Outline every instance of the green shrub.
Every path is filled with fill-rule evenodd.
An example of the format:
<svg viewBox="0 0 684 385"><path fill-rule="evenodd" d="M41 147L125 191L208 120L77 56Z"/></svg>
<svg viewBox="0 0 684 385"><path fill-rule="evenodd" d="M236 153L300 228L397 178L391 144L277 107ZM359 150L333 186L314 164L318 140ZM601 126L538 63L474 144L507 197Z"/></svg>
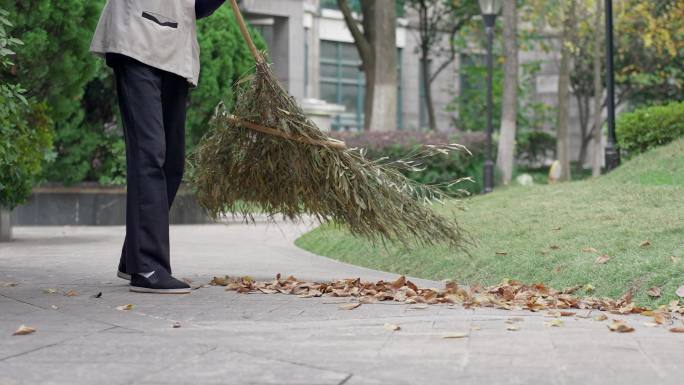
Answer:
<svg viewBox="0 0 684 385"><path fill-rule="evenodd" d="M15 54L13 48L22 44L20 40L10 37L6 27L13 27L8 18L9 13L0 8L0 205L11 209L23 202L30 195L32 187L37 179L52 143L51 123L47 114L47 107L43 104L38 104L24 96L26 91L13 80L15 69L14 64L9 58Z"/></svg>
<svg viewBox="0 0 684 385"><path fill-rule="evenodd" d="M453 137L443 133L435 132L405 131L392 131L388 132L370 132L354 133L342 132L332 133L333 137L345 141L348 147L352 148L356 147L366 149L368 159L378 159L386 157L393 160L403 158L420 146L430 144L458 143L467 147L473 155L469 155L465 152L451 152L449 156L435 156L422 163L423 171L406 173L410 178L420 183L427 184L440 184L449 183L461 178L471 177L474 181L464 181L451 187L452 191L463 189L472 194L479 193L482 189L482 182L483 150L486 137L483 133L466 133Z"/></svg>
<svg viewBox="0 0 684 385"><path fill-rule="evenodd" d="M666 105L640 108L632 112L621 114L617 122L616 131L617 137L621 150L626 151L628 156L632 156L646 151L652 148L669 143L678 138L684 136L684 102L674 102Z"/></svg>
<svg viewBox="0 0 684 385"><path fill-rule="evenodd" d="M556 136L550 133L541 131L528 131L524 132L518 133L516 141L516 157L518 162L530 165L540 165L547 159L556 159Z"/></svg>

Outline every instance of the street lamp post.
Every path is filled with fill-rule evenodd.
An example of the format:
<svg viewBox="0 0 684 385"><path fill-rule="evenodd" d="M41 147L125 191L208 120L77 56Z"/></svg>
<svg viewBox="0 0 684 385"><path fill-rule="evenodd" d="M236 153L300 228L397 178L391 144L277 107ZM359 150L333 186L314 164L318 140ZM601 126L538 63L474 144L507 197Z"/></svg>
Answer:
<svg viewBox="0 0 684 385"><path fill-rule="evenodd" d="M501 8L502 0L479 0L481 10L486 29L487 39L487 120L486 134L487 134L485 153L484 174L484 194L492 192L494 184L494 164L492 154L493 115L493 40L496 18Z"/></svg>
<svg viewBox="0 0 684 385"><path fill-rule="evenodd" d="M605 161L606 171L611 171L620 165L620 154L617 145L615 130L615 106L614 91L615 87L614 82L614 55L613 32L613 23L612 0L605 0L606 59L607 117L608 131L607 142L605 150Z"/></svg>

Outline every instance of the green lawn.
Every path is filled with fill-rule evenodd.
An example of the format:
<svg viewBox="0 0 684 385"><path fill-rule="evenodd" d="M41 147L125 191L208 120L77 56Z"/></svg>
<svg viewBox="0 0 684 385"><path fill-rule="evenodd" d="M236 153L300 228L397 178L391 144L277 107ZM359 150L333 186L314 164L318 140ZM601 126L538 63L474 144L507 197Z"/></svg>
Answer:
<svg viewBox="0 0 684 385"><path fill-rule="evenodd" d="M469 250L471 256L442 247L418 248L409 251L391 243L387 248L349 235L347 231L328 224L297 239L297 245L315 253L362 266L431 279L454 279L460 283L495 284L506 278L545 283L557 288L590 284L596 289L592 295L619 297L630 287L634 289L636 301L641 304L656 305L676 298L675 289L684 283L684 139L629 161L609 175L596 179L563 184L504 188L486 196L478 196L462 202L438 207L442 212L455 212L461 224L478 243ZM648 298L645 291L652 286L661 286L663 295L655 300ZM612 258L605 264L595 264L596 257L605 254ZM649 246L640 246L645 239L651 242ZM596 249L598 253L582 250L590 247ZM457 206L465 206L461 212Z"/></svg>

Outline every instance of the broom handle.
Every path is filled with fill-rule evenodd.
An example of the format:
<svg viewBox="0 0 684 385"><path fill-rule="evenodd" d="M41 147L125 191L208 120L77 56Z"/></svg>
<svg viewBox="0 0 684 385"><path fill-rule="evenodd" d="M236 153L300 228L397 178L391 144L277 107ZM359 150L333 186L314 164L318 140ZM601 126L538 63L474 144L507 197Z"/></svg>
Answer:
<svg viewBox="0 0 684 385"><path fill-rule="evenodd" d="M263 63L263 57L258 51L250 35L236 0L230 0L232 9L234 13L239 27L242 35L250 50L254 58L257 63Z"/></svg>
<svg viewBox="0 0 684 385"><path fill-rule="evenodd" d="M316 145L341 150L345 150L346 146L345 142L340 141L330 138L327 140L317 140L306 137L294 136L284 132L268 127L263 126L229 114L228 120L234 123L255 131L296 141L302 143Z"/></svg>

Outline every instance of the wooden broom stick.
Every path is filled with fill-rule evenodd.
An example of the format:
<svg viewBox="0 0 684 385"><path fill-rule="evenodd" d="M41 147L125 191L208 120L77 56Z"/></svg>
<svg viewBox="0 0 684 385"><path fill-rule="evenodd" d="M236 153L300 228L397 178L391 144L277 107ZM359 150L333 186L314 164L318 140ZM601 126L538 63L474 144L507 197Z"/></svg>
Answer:
<svg viewBox="0 0 684 385"><path fill-rule="evenodd" d="M232 122L255 131L281 137L303 143L317 145L342 150L346 149L346 143L330 138L322 141L300 136L294 136L282 131L277 130L273 128L267 127L231 115L227 118ZM264 64L264 59L256 47L250 35L243 17L236 0L231 0L230 3L242 35L250 50L257 64Z"/></svg>

